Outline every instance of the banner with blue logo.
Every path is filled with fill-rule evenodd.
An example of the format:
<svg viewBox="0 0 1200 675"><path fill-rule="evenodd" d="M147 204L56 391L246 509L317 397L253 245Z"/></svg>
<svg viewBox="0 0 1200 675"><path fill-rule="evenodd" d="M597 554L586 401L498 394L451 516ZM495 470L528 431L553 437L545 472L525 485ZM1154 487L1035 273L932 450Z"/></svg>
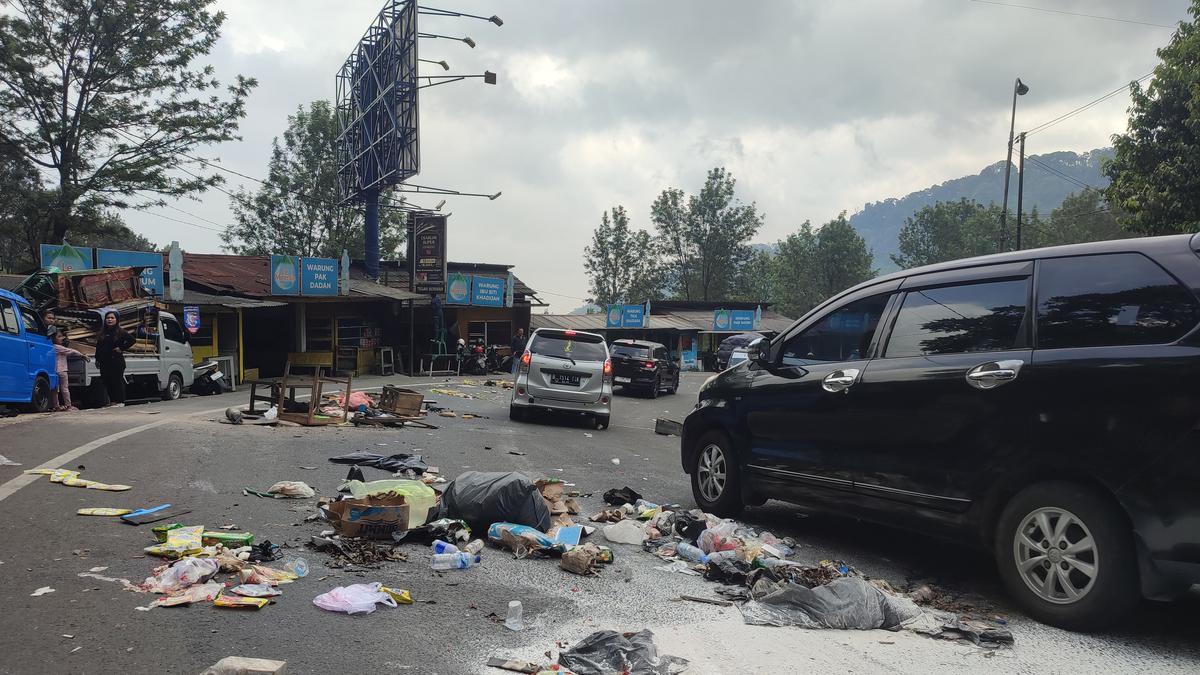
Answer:
<svg viewBox="0 0 1200 675"><path fill-rule="evenodd" d="M333 296L338 294L338 285L339 271L337 259L313 258L304 257L300 259L301 274L300 272L301 294L307 296Z"/></svg>
<svg viewBox="0 0 1200 675"><path fill-rule="evenodd" d="M471 276L460 273L453 273L448 275L446 287L446 304L466 305L470 304L471 291Z"/></svg>
<svg viewBox="0 0 1200 675"><path fill-rule="evenodd" d="M753 331L755 328L755 310L732 310L730 313L730 325L732 330L745 331Z"/></svg>
<svg viewBox="0 0 1200 675"><path fill-rule="evenodd" d="M163 257L160 253L120 250L96 249L96 263L98 268L135 266L148 268L141 272L141 285L154 295L159 296L164 295L163 272Z"/></svg>
<svg viewBox="0 0 1200 675"><path fill-rule="evenodd" d="M609 304L606 310L606 328L611 329L618 329L622 327L624 312L624 306L620 304Z"/></svg>
<svg viewBox="0 0 1200 675"><path fill-rule="evenodd" d="M299 258L283 255L272 254L270 263L271 285L271 295L299 295Z"/></svg>
<svg viewBox="0 0 1200 675"><path fill-rule="evenodd" d="M505 279L475 275L472 282L471 304L476 306L493 307L503 307L505 296Z"/></svg>
<svg viewBox="0 0 1200 675"><path fill-rule="evenodd" d="M183 319L184 328L191 334L196 334L199 330L201 326L199 306L184 306Z"/></svg>
<svg viewBox="0 0 1200 675"><path fill-rule="evenodd" d="M643 328L645 319L644 306L640 304L625 304L623 310L622 324L624 328Z"/></svg>
<svg viewBox="0 0 1200 675"><path fill-rule="evenodd" d="M40 262L43 269L54 267L62 271L75 271L93 268L93 249L89 247L74 247L65 243L61 245L47 244L40 244Z"/></svg>

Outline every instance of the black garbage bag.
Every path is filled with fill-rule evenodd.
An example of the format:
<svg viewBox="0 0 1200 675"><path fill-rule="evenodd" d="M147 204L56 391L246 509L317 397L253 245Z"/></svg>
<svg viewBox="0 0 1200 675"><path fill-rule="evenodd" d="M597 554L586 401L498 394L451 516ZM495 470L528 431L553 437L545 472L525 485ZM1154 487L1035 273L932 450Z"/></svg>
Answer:
<svg viewBox="0 0 1200 675"><path fill-rule="evenodd" d="M689 542L694 543L699 536L707 527L707 521L703 512L697 508L686 512L676 512L675 517L674 526L675 532Z"/></svg>
<svg viewBox="0 0 1200 675"><path fill-rule="evenodd" d="M640 499L642 499L642 495L638 493L629 486L619 489L610 489L603 494L603 500L608 504L614 506L620 506L627 503L633 504Z"/></svg>
<svg viewBox="0 0 1200 675"><path fill-rule="evenodd" d="M626 673L630 675L673 675L686 669L688 661L678 657L659 655L650 630L623 634L608 629L589 634L572 648L559 654L558 663L578 675L614 675Z"/></svg>
<svg viewBox="0 0 1200 675"><path fill-rule="evenodd" d="M704 575L706 579L726 584L737 585L746 585L748 576L751 570L750 564L742 560L728 557L723 557L709 562Z"/></svg>
<svg viewBox="0 0 1200 675"><path fill-rule="evenodd" d="M545 533L551 526L551 516L547 505L536 486L524 475L514 472L484 472L468 471L461 474L448 484L444 492L438 517L464 520L476 531L486 531L492 523L505 522L527 525Z"/></svg>
<svg viewBox="0 0 1200 675"><path fill-rule="evenodd" d="M810 589L798 584L785 582L777 585L777 590L740 606L744 623L756 625L794 626L809 628L858 629L866 630L879 628L897 630L905 623L921 616L923 611L910 600L886 594L865 580L857 577L843 577L825 585Z"/></svg>
<svg viewBox="0 0 1200 675"><path fill-rule="evenodd" d="M362 451L329 458L329 462L360 466L368 466L392 472L411 470L421 475L427 470L428 466L421 455L417 454L398 453L386 456L373 452Z"/></svg>

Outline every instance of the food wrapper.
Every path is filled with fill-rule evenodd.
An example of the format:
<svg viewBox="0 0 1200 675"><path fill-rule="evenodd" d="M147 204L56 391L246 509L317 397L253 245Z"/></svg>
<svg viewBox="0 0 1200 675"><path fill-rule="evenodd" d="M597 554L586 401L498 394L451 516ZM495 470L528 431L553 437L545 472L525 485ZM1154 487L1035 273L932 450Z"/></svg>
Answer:
<svg viewBox="0 0 1200 675"><path fill-rule="evenodd" d="M197 602L206 602L214 600L220 593L223 588L223 584L216 582L207 582L209 583L195 585L173 594L161 597L151 603L151 607L165 607L189 604Z"/></svg>
<svg viewBox="0 0 1200 675"><path fill-rule="evenodd" d="M260 609L270 603L270 600L266 598L245 597L234 595L221 594L213 600L213 606L231 608L254 609Z"/></svg>
<svg viewBox="0 0 1200 675"><path fill-rule="evenodd" d="M144 551L149 554L174 559L203 552L204 548L201 539L203 529L203 526L182 527L166 531L166 542L144 548Z"/></svg>
<svg viewBox="0 0 1200 675"><path fill-rule="evenodd" d="M399 604L413 604L414 602L409 591L404 589L394 589L382 586L378 590L387 594L395 600Z"/></svg>
<svg viewBox="0 0 1200 675"><path fill-rule="evenodd" d="M77 515L88 516L122 516L133 512L132 509L102 507L89 507L87 508L81 508L77 510Z"/></svg>
<svg viewBox="0 0 1200 675"><path fill-rule="evenodd" d="M237 571L242 584L267 584L271 586L275 586L281 583L290 583L299 577L291 572L279 570L262 565L250 565Z"/></svg>

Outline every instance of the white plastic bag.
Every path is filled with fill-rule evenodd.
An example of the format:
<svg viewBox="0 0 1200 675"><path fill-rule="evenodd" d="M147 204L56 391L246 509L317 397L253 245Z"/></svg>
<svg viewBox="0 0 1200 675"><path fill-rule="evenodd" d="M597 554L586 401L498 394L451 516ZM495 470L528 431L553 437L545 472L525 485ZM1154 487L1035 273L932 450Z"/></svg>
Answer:
<svg viewBox="0 0 1200 675"><path fill-rule="evenodd" d="M382 603L391 607L397 607L397 601L387 593L380 590L382 585L379 581L368 584L356 584L344 587L336 587L328 592L317 596L313 601L316 606L329 611L342 612L349 614L360 613L370 613L376 610L376 603Z"/></svg>
<svg viewBox="0 0 1200 675"><path fill-rule="evenodd" d="M216 575L219 570L219 564L214 560L206 558L184 557L168 567L147 578L142 585L143 590L155 593L173 593L198 583L204 582Z"/></svg>
<svg viewBox="0 0 1200 675"><path fill-rule="evenodd" d="M606 539L611 542L624 544L639 545L645 540L646 536L644 525L636 521L626 519L604 527L603 532Z"/></svg>
<svg viewBox="0 0 1200 675"><path fill-rule="evenodd" d="M315 496L315 491L310 486L303 482L299 481L280 481L270 487L267 492L271 493L278 498L286 497L289 498L309 498Z"/></svg>

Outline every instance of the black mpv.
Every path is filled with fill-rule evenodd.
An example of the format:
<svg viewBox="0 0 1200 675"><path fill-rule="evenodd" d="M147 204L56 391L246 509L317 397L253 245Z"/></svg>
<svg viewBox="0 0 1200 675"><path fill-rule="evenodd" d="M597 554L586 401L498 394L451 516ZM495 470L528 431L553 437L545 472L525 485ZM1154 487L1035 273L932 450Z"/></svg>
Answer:
<svg viewBox="0 0 1200 675"><path fill-rule="evenodd" d="M696 408L685 421L680 452L699 507L725 516L775 497L820 510L984 545L992 550L1005 585L1031 615L1049 624L1079 630L1098 629L1125 614L1140 598L1169 599L1184 595L1200 576L1200 237L1181 235L1052 247L949 262L883 276L847 290L815 308L774 339L755 343L750 361L713 377L702 386Z"/></svg>

